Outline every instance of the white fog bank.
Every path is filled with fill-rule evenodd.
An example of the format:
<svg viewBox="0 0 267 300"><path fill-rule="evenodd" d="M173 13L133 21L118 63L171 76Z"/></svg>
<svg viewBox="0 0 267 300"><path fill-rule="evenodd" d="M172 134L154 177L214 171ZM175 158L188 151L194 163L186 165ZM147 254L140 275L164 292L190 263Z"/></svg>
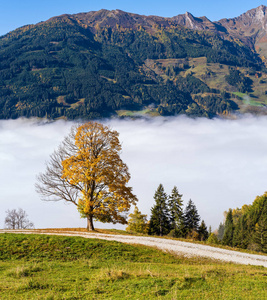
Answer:
<svg viewBox="0 0 267 300"><path fill-rule="evenodd" d="M267 189L267 117L259 117L245 116L237 120L209 119L200 118L192 119L185 117L165 118L157 118L149 120L111 120L103 122L119 132L123 150L122 158L127 164L132 177L130 184L139 200L138 206L142 212L149 215L151 207L154 203L153 195L159 184L163 184L168 194L175 184L183 195L184 205L191 198L196 205L200 215L214 230L223 219L223 212L229 208L233 208L252 203L256 196L264 193ZM45 170L45 161L49 160L49 156L67 134L72 124L71 122L59 121L45 124L35 120L4 120L0 121L0 228L4 227L5 210L21 207L28 213L30 220L34 222L36 228L59 227L84 227L86 222L79 215L74 206L66 205L62 202L42 202L34 188L37 174ZM118 225L97 223L95 227L116 228L122 228Z"/></svg>

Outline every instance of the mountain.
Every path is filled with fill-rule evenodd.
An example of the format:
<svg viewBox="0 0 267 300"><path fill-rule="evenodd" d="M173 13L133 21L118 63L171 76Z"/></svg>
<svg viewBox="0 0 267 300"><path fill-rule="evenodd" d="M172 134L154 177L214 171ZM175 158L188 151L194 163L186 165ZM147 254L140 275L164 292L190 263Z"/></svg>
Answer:
<svg viewBox="0 0 267 300"><path fill-rule="evenodd" d="M182 26L186 27L190 29L203 31L204 30L216 32L226 32L225 28L216 23L211 22L206 16L197 18L188 12L184 13L186 14L176 16L171 19L181 26Z"/></svg>
<svg viewBox="0 0 267 300"><path fill-rule="evenodd" d="M233 19L224 19L213 23L205 17L196 18L190 13L169 18L154 16L144 16L116 10L112 11L104 10L68 15L61 15L35 25L27 25L0 37L0 115L2 119L34 116L41 117L74 119L79 118L89 119L117 115L121 116L135 114L169 115L182 114L211 117L220 114L228 114L234 110L260 112L265 111L258 106L266 106L267 76L265 65L265 16L266 6L261 6Z"/></svg>
<svg viewBox="0 0 267 300"><path fill-rule="evenodd" d="M221 19L218 23L225 28L230 35L239 39L243 41L249 45L252 45L257 52L262 56L267 56L267 16L266 14L267 10L266 6L261 5L258 8L250 10L247 12L236 18L230 19Z"/></svg>

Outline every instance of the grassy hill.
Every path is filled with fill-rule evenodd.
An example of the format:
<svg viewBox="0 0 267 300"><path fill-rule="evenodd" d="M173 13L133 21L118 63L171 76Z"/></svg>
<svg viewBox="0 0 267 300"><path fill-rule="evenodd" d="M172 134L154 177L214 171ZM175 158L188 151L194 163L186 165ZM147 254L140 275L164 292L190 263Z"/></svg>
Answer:
<svg viewBox="0 0 267 300"><path fill-rule="evenodd" d="M147 247L123 244L116 242L70 237L38 235L0 234L0 256L1 262L0 283L1 299L265 299L266 293L266 269L262 267L249 266L229 264L202 258L188 258L167 253Z"/></svg>
<svg viewBox="0 0 267 300"><path fill-rule="evenodd" d="M212 117L218 114L228 114L232 111L244 107L244 100L235 94L241 91L239 86L229 85L225 79L231 68L238 70L245 76L241 81L248 77L254 82L244 90L253 98L252 104L265 105L265 92L267 88L267 75L264 64L256 52L239 39L214 31L199 31L181 26L174 19L140 16L118 11L102 11L84 14L59 16L38 24L22 27L0 38L0 119L37 116L38 117L58 118L62 117L70 119L81 118L87 119L117 115L127 115L130 110L155 115L166 115L185 114L193 116L201 116Z"/></svg>

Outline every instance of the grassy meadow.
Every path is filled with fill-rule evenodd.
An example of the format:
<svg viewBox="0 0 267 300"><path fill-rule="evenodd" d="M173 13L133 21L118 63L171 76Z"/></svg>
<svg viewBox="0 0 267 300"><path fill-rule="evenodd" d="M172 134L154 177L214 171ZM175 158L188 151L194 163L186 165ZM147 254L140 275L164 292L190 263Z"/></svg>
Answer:
<svg viewBox="0 0 267 300"><path fill-rule="evenodd" d="M0 299L152 299L267 299L267 270L263 267L239 265L215 261L204 258L188 258L167 253L149 247L124 244L113 241L106 241L76 237L13 234L3 233L0 237Z"/></svg>

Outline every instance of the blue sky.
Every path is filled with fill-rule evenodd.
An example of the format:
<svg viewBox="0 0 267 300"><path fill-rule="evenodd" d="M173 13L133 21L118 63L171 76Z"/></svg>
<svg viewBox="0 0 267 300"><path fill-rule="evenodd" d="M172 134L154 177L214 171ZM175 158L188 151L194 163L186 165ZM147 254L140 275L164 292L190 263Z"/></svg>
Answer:
<svg viewBox="0 0 267 300"><path fill-rule="evenodd" d="M45 21L51 17L66 13L70 14L95 10L106 9L118 9L139 14L150 15L156 15L166 17L171 17L176 15L185 13L187 11L196 16L207 16L211 21L216 21L222 18L230 18L235 17L245 12L250 9L258 7L262 4L267 6L267 1L259 0L209 0L189 0L185 1L179 0L137 0L133 1L117 0L47 0L43 1L29 0L1 0L0 15L0 36L8 32L24 25L37 23L41 21Z"/></svg>

